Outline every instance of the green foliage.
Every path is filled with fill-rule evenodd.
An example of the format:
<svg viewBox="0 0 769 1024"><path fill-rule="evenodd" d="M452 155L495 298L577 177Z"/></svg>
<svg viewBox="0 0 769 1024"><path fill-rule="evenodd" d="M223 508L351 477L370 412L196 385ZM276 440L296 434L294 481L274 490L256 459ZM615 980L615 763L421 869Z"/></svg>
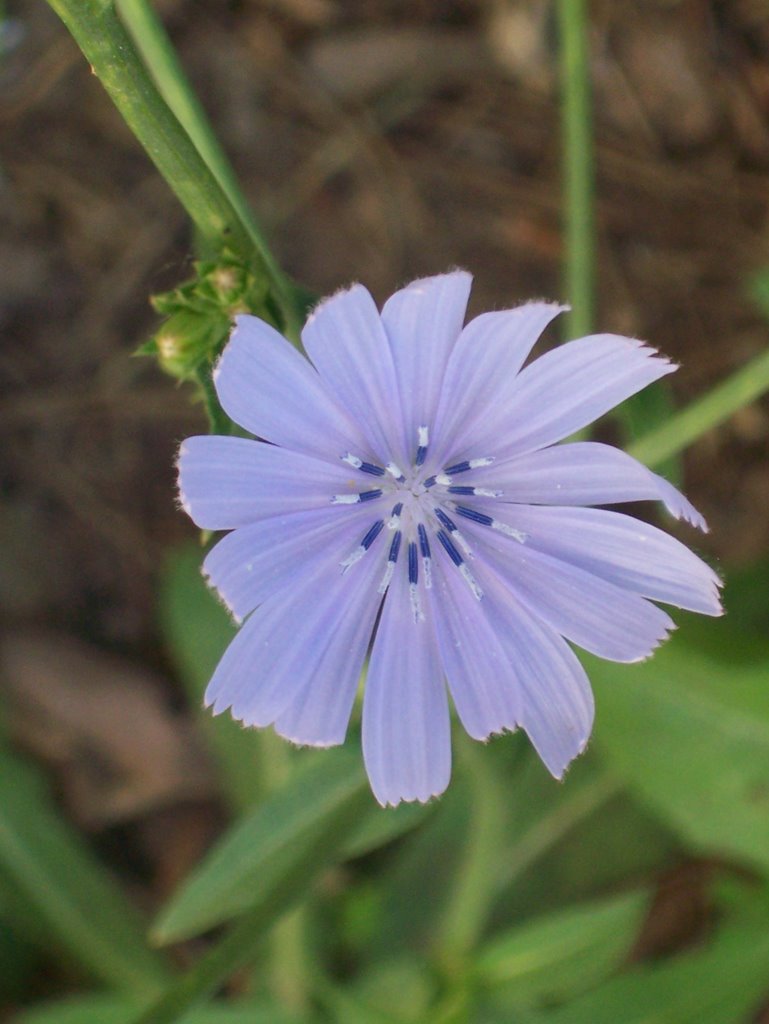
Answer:
<svg viewBox="0 0 769 1024"><path fill-rule="evenodd" d="M535 1019L540 1024L615 1024L620 1020L625 1024L744 1024L758 1007L766 991L766 980L769 969L769 933L765 921L760 925L723 927L706 946L674 957L668 962L632 969L622 976L614 977L579 1000Z"/></svg>
<svg viewBox="0 0 769 1024"><path fill-rule="evenodd" d="M648 892L632 892L553 912L497 934L486 946L479 949L474 967L478 985L492 990L497 1004L503 998L507 1005L530 1004L540 1000L565 1000L591 987L622 964L636 938L650 901Z"/></svg>
<svg viewBox="0 0 769 1024"><path fill-rule="evenodd" d="M762 871L769 871L769 701L767 697L767 670L769 647L763 639L754 640L755 662L745 664L725 663L686 643L683 637L662 649L648 662L621 669L590 658L589 669L595 688L599 713L595 739L620 774L648 805L697 850L735 859ZM710 625L711 642L727 648L734 643L728 618Z"/></svg>
<svg viewBox="0 0 769 1024"><path fill-rule="evenodd" d="M149 995L161 989L168 976L163 962L144 942L142 926L118 886L75 831L61 819L49 800L42 780L31 766L4 750L0 754L0 903L5 915L24 934L39 943L57 948L94 978L120 990Z"/></svg>
<svg viewBox="0 0 769 1024"><path fill-rule="evenodd" d="M163 913L152 931L158 941L168 942L190 937L261 905L270 906L277 896L286 907L299 898L345 843L365 808L373 804L356 754L343 748L325 753L317 764L317 754L282 786L232 828L222 841L215 847Z"/></svg>
<svg viewBox="0 0 769 1024"><path fill-rule="evenodd" d="M44 1005L16 1016L12 1024L132 1024L140 1010L140 1005L110 996L92 996L70 999ZM282 1011L280 1007L265 1001L226 1005L208 1005L185 1015L184 1024L299 1024L296 1018Z"/></svg>

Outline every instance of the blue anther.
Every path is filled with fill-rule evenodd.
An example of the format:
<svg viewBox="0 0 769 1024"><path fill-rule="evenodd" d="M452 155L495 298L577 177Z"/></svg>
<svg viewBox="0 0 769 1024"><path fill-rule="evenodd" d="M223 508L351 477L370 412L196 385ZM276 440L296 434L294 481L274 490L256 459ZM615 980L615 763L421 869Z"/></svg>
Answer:
<svg viewBox="0 0 769 1024"><path fill-rule="evenodd" d="M424 485L425 489L428 489L435 485L436 481L436 476L431 476L424 481Z"/></svg>
<svg viewBox="0 0 769 1024"><path fill-rule="evenodd" d="M361 546L366 550L368 550L384 527L384 520L379 520L372 525L361 542Z"/></svg>
<svg viewBox="0 0 769 1024"><path fill-rule="evenodd" d="M439 540L454 564L459 567L464 561L461 555L447 534L441 529L437 534Z"/></svg>
<svg viewBox="0 0 769 1024"><path fill-rule="evenodd" d="M401 543L401 530L395 532L391 543L388 557L388 561L393 563L397 562L399 552Z"/></svg>
<svg viewBox="0 0 769 1024"><path fill-rule="evenodd" d="M360 502L372 501L382 496L383 492L381 489L374 489L358 493Z"/></svg>
<svg viewBox="0 0 769 1024"><path fill-rule="evenodd" d="M408 576L410 584L416 584L418 581L418 561L417 546L415 542L410 542L408 546Z"/></svg>
<svg viewBox="0 0 769 1024"><path fill-rule="evenodd" d="M403 509L403 503L398 502L393 508L391 515L398 518L401 514Z"/></svg>
<svg viewBox="0 0 769 1024"><path fill-rule="evenodd" d="M415 464L417 467L422 466L426 458L427 450L427 446L419 446L416 455Z"/></svg>
<svg viewBox="0 0 769 1024"><path fill-rule="evenodd" d="M436 507L434 511L436 516L441 524L448 530L451 532L457 531L457 526L441 509Z"/></svg>
<svg viewBox="0 0 769 1024"><path fill-rule="evenodd" d="M360 471L371 475L382 476L385 474L385 469L377 465L366 462L362 462L359 468Z"/></svg>
<svg viewBox="0 0 769 1024"><path fill-rule="evenodd" d="M418 533L420 544L420 551L423 558L430 558L430 547L426 529L424 525L420 523L418 526Z"/></svg>
<svg viewBox="0 0 769 1024"><path fill-rule="evenodd" d="M493 522L493 518L486 514L464 506L456 506L456 512L464 517L482 525L491 526Z"/></svg>
<svg viewBox="0 0 769 1024"><path fill-rule="evenodd" d="M475 494L476 490L473 486L450 486L448 489L449 493L463 495L471 495Z"/></svg>
<svg viewBox="0 0 769 1024"><path fill-rule="evenodd" d="M446 468L443 472L449 476L467 471L471 469L470 461L465 460Z"/></svg>

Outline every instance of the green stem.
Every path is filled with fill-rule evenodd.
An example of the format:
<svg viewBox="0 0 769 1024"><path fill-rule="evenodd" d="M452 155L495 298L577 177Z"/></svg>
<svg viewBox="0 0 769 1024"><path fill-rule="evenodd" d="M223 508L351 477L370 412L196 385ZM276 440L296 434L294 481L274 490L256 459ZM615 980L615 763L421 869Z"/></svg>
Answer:
<svg viewBox="0 0 769 1024"><path fill-rule="evenodd" d="M472 788L472 819L453 890L440 931L439 957L451 975L461 974L461 962L470 954L485 926L490 908L498 889L498 858L507 821L506 809L508 801L484 752L479 752L474 745L463 739L460 750Z"/></svg>
<svg viewBox="0 0 769 1024"><path fill-rule="evenodd" d="M628 452L649 466L656 466L682 451L699 438L769 390L769 349L758 355L701 398L696 400L661 426L648 434L630 447Z"/></svg>
<svg viewBox="0 0 769 1024"><path fill-rule="evenodd" d="M594 307L595 224L594 205L594 168L586 4L585 0L558 0L556 6L560 40L561 124L563 147L565 223L564 292L574 309L565 322L565 338L579 337L590 333L593 327Z"/></svg>
<svg viewBox="0 0 769 1024"><path fill-rule="evenodd" d="M169 108L147 71L110 0L47 0L65 24L120 113L188 213L201 236L218 251L226 246L259 268L270 283L285 329L289 329L296 321L296 313L287 295L285 279L275 276L274 263L265 261L263 247L258 245L216 176L212 172L193 141Z"/></svg>
<svg viewBox="0 0 769 1024"><path fill-rule="evenodd" d="M148 0L116 0L117 10L160 94L192 141L233 207L267 269L284 315L290 318L286 324L287 330L296 336L301 325L291 294L291 286L276 263L241 189L231 165L214 132L205 111L194 92L162 23Z"/></svg>

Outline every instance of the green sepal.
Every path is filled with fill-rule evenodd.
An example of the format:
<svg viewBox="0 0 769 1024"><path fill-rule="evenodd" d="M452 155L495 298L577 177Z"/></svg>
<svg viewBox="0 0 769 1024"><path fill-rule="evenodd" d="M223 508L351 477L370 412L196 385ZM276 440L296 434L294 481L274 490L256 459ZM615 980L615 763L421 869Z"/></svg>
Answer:
<svg viewBox="0 0 769 1024"><path fill-rule="evenodd" d="M195 261L193 277L167 292L154 295L150 300L153 308L165 318L152 338L139 347L137 354L155 356L164 371L179 380L198 380L206 376L225 345L234 316L240 313L253 313L274 323L268 302L268 289L263 277L259 277L252 268L226 249L216 260Z"/></svg>

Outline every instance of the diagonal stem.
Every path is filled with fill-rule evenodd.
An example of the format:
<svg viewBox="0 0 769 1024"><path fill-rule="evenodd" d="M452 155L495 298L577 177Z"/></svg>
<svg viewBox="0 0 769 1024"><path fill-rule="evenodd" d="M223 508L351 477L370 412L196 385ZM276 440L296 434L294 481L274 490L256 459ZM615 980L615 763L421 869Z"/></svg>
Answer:
<svg viewBox="0 0 769 1024"><path fill-rule="evenodd" d="M691 403L658 428L649 433L628 448L629 453L646 464L654 467L682 451L708 431L717 426L745 406L754 401L769 390L769 349L755 357L702 397Z"/></svg>
<svg viewBox="0 0 769 1024"><path fill-rule="evenodd" d="M226 246L258 268L269 283L283 327L289 333L296 334L298 314L291 297L290 285L270 256L249 215L244 220L243 211L244 201L234 201L222 181L208 164L193 140L169 107L138 54L133 41L118 17L111 0L47 0L69 30L118 110L188 213L202 238L218 250ZM219 164L218 175L224 174Z"/></svg>

